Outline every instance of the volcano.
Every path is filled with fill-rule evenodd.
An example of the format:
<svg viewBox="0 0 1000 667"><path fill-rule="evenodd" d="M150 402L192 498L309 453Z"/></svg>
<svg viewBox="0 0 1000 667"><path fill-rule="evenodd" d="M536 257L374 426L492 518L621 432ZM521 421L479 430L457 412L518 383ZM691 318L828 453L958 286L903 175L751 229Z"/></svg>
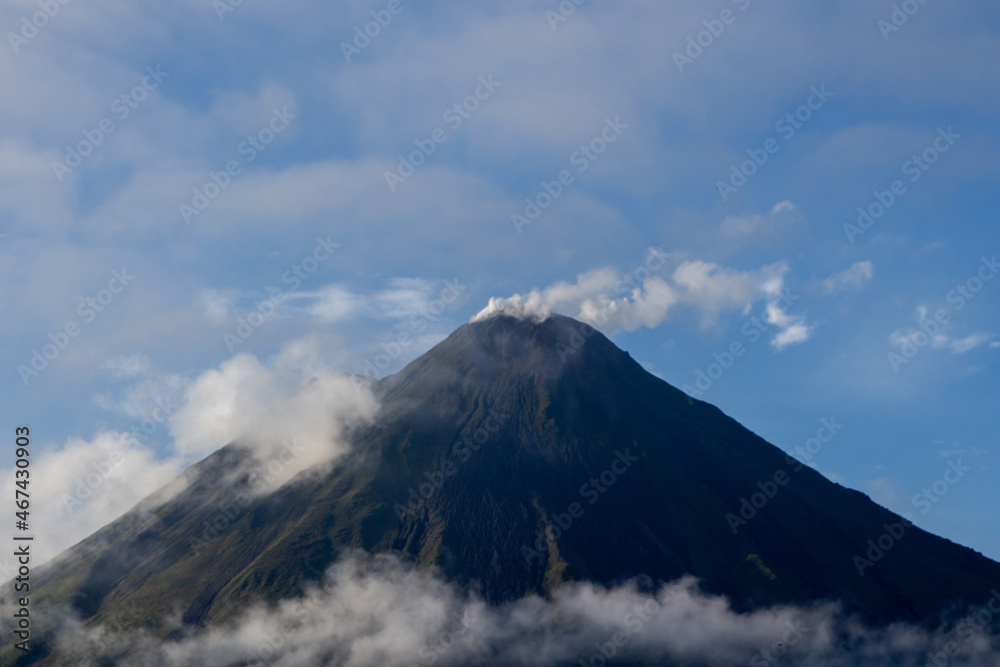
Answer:
<svg viewBox="0 0 1000 667"><path fill-rule="evenodd" d="M347 433L352 449L322 475L302 474L269 494L253 494L254 474L245 470L246 450L236 441L185 471L180 492L165 488L70 550L37 574L34 609L68 607L88 624L110 623L123 607L131 610L128 623L164 637L179 632L162 624L165 610L176 610L187 632L226 623L252 602L296 596L347 551L391 552L419 567L432 566L495 605L534 593L546 597L566 582L589 581L609 586L641 575L664 583L690 573L708 593L726 595L738 611L778 604L834 601L873 624L909 621L932 626L987 599L1000 580L1000 565L972 550L927 533L858 492L832 482L760 438L710 404L696 400L650 374L602 334L570 318L554 315L540 321L497 315L464 326L395 375L372 384L382 405L374 421ZM5 664L59 664L45 645L28 659ZM824 424L830 437L840 426L829 417Z"/></svg>

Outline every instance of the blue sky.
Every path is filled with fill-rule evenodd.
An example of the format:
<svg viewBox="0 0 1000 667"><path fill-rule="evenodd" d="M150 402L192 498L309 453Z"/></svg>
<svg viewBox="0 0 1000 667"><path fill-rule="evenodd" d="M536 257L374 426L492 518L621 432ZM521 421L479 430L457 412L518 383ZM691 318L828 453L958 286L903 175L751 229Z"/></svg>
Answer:
<svg viewBox="0 0 1000 667"><path fill-rule="evenodd" d="M458 7L435 2L241 2L65 3L49 18L32 1L2 4L0 57L0 301L3 305L0 424L34 429L41 526L55 551L81 538L236 433L207 425L213 415L235 428L235 414L273 398L262 387L291 388L317 372L393 373L486 307L551 310L582 318L611 313L602 329L648 369L677 387L701 383L703 397L788 452L804 446L831 417L844 426L809 462L830 478L862 491L928 529L1000 560L997 428L1000 278L994 276L1000 165L997 121L1000 6L986 1L897 3L814 1L778 8L758 0L703 2L488 2ZM105 461L113 468L85 499L74 489ZM13 478L10 459L0 462L5 488Z"/></svg>

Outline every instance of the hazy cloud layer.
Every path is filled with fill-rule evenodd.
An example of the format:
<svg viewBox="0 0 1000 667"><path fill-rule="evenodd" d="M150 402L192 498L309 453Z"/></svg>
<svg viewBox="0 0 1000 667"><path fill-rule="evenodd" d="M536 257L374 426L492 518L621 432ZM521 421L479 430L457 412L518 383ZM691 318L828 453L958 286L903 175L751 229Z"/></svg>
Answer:
<svg viewBox="0 0 1000 667"><path fill-rule="evenodd" d="M256 607L248 610L232 628L213 630L190 639L157 645L151 638L119 630L127 621L110 628L84 628L72 620L64 621L60 639L64 651L91 650L130 667L221 667L240 665L371 667L412 667L424 665L513 665L536 667L563 665L605 665L608 660L648 660L650 664L709 665L721 667L777 665L827 667L862 664L913 667L927 663L927 651L939 651L952 640L957 648L947 665L993 665L1000 653L989 632L1000 616L992 613L989 624L967 620L959 632L941 635L902 625L873 630L839 614L835 606L779 607L748 614L735 614L725 598L702 594L691 577L660 586L637 580L609 590L592 584L571 584L558 589L549 601L533 596L495 608L429 572L416 570L387 555L373 557L361 554L345 558L330 569L322 586L310 589L302 599L286 601L273 608Z"/></svg>

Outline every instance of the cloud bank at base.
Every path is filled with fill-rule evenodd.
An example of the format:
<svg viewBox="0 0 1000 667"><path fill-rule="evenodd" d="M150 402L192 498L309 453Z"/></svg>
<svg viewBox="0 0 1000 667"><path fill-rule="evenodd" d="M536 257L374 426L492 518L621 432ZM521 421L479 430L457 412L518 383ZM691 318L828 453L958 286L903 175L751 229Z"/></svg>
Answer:
<svg viewBox="0 0 1000 667"><path fill-rule="evenodd" d="M247 611L233 627L161 644L147 635L128 631L128 612L112 627L84 628L77 620L64 619L58 635L61 650L78 657L89 653L89 664L110 664L99 659L133 667L222 667L239 665L381 667L508 665L535 667L559 665L601 665L632 660L659 665L804 665L826 667L857 664L912 666L927 664L927 652L942 651L948 641L959 647L946 665L993 665L1000 656L1000 644L991 632L1000 618L994 614L992 624L970 624L966 630L932 634L904 624L874 630L840 614L836 606L780 607L744 614L734 613L725 598L703 594L690 576L660 587L640 579L609 589L583 582L557 588L550 601L532 596L495 608L440 578L436 573L416 570L390 555L371 556L361 553L347 556L330 568L322 585L313 587L299 600L285 601L274 607L257 606Z"/></svg>

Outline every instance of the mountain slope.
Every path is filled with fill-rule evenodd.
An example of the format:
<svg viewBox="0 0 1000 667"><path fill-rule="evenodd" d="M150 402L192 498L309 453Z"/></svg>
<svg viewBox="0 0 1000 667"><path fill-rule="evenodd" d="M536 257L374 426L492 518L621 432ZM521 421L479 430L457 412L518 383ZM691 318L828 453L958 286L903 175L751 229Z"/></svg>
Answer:
<svg viewBox="0 0 1000 667"><path fill-rule="evenodd" d="M536 593L546 594L564 581L585 579L610 584L641 574L668 581L689 572L702 579L706 591L728 595L738 610L773 603L837 599L875 623L910 620L933 623L946 611L982 602L1000 579L1000 565L970 550L906 525L900 517L799 464L710 405L694 400L648 373L602 335L569 318L553 316L540 324L504 316L464 325L434 349L374 387L383 404L375 423L348 433L353 449L326 474L301 476L272 494L253 496L255 478L239 445L234 443L186 471L180 493L155 496L72 549L38 575L33 609L71 608L87 623L149 628L164 637L181 631L164 620L173 610L186 627L225 623L252 601L296 595L348 549L395 552L479 590L492 603ZM859 574L858 559L887 532L895 534L885 554ZM755 517L733 527L743 499L767 500Z"/></svg>

